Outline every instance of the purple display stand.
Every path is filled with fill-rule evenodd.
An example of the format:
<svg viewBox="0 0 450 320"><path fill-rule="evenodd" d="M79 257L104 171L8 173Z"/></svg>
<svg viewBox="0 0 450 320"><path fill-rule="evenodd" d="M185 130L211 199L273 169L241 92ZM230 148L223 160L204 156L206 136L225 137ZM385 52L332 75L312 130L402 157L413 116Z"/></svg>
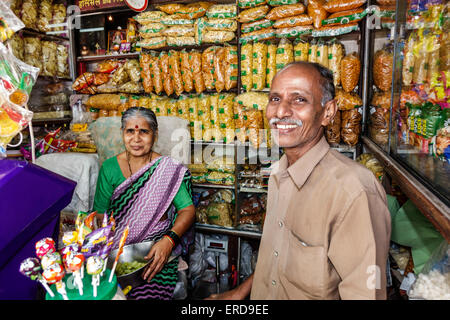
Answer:
<svg viewBox="0 0 450 320"><path fill-rule="evenodd" d="M59 218L61 210L71 202L73 192L76 186L75 182L45 169L24 161L10 160L0 160L0 300L23 300L36 299L39 283L31 280L21 274L19 268L21 261L28 257L35 257L35 243L42 238L50 237L57 241L59 230Z"/></svg>

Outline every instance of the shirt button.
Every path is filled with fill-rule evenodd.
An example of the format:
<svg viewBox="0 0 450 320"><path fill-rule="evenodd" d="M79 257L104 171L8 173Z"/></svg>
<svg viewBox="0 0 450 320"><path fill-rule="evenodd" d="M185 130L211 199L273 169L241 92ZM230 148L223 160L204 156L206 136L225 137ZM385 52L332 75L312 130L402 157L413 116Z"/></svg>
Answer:
<svg viewBox="0 0 450 320"><path fill-rule="evenodd" d="M281 221L279 221L279 227L282 228L283 226L283 222Z"/></svg>
<svg viewBox="0 0 450 320"><path fill-rule="evenodd" d="M272 280L272 285L275 286L276 285L276 281L274 280Z"/></svg>
<svg viewBox="0 0 450 320"><path fill-rule="evenodd" d="M278 257L278 252L276 250L274 253L275 257Z"/></svg>

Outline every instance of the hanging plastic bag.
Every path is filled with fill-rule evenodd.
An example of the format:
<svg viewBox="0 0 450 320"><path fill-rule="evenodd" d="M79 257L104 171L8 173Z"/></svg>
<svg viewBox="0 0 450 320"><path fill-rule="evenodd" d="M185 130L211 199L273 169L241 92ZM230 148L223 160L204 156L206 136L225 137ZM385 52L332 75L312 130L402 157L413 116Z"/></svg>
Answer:
<svg viewBox="0 0 450 320"><path fill-rule="evenodd" d="M0 3L0 42L3 42L11 38L14 34L16 32L25 27L24 23L18 18L10 8L6 2L2 1Z"/></svg>

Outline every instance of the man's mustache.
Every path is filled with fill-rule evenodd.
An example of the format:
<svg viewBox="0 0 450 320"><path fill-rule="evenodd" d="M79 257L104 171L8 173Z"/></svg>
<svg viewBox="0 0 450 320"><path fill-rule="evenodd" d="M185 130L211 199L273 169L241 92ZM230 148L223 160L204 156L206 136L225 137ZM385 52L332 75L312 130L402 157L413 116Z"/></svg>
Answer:
<svg viewBox="0 0 450 320"><path fill-rule="evenodd" d="M301 125L302 127L302 122L301 120L286 118L281 119L277 118L272 118L269 122L270 125L274 125L276 123L293 124L294 124L300 127Z"/></svg>

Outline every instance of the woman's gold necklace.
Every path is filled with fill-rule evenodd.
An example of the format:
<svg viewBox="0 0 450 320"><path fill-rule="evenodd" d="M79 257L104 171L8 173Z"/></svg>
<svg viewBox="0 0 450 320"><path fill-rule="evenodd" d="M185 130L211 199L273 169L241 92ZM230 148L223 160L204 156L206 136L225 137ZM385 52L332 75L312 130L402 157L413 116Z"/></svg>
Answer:
<svg viewBox="0 0 450 320"><path fill-rule="evenodd" d="M133 174L133 171L132 173L130 162L129 155L128 151L126 151L126 155L128 166L130 173L130 178ZM153 151L151 150L149 155L149 159L145 162L147 163L151 160Z"/></svg>

